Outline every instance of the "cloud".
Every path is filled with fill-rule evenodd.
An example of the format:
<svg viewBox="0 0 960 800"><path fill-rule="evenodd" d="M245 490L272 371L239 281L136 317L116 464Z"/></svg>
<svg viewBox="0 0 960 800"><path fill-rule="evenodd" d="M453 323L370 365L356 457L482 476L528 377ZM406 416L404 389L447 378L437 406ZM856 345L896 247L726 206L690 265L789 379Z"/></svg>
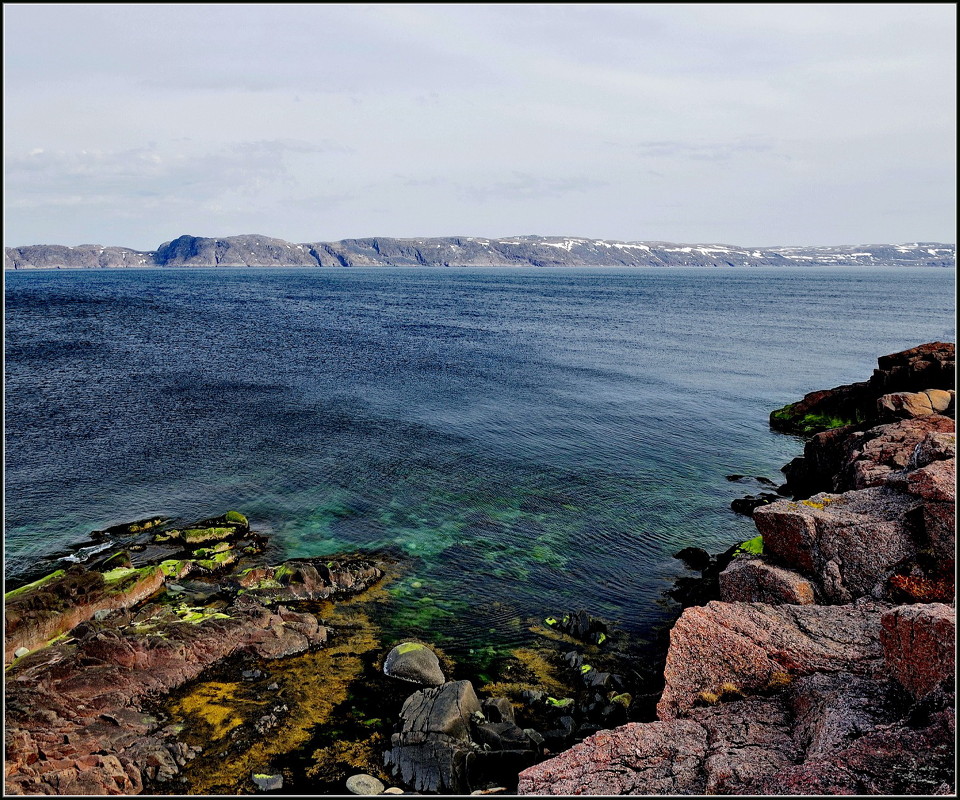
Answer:
<svg viewBox="0 0 960 800"><path fill-rule="evenodd" d="M572 193L581 193L606 186L606 181L585 177L568 177L554 178L514 172L512 179L484 184L455 184L456 192L460 197L485 202L496 200L523 200L556 197Z"/></svg>
<svg viewBox="0 0 960 800"><path fill-rule="evenodd" d="M100 204L119 203L128 197L136 200L189 197L193 202L210 200L226 193L249 194L259 193L270 187L295 185L295 172L288 162L291 155L336 153L349 154L353 149L331 141L308 142L294 139L278 139L235 143L216 151L190 152L185 141L179 147L154 145L123 150L49 151L38 147L25 154L6 158L6 177L11 206L23 208L76 204L80 201Z"/></svg>

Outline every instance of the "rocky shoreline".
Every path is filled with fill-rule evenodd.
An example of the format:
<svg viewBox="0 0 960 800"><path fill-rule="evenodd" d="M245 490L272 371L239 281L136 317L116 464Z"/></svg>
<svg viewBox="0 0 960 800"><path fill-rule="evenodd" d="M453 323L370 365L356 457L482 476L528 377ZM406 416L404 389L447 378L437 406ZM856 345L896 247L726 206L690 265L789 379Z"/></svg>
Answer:
<svg viewBox="0 0 960 800"><path fill-rule="evenodd" d="M752 510L760 544L738 554L728 553L725 568L716 576L719 598L686 608L671 632L657 722L630 724L597 734L556 757L529 768L519 776L519 794L886 794L955 794L955 505L954 344L933 343L881 358L872 380L813 394L771 415L772 425L812 435L801 458L784 467L794 499L775 499Z"/></svg>
<svg viewBox="0 0 960 800"><path fill-rule="evenodd" d="M749 508L760 535L715 557L691 547L677 553L699 577L681 579L672 593L685 609L654 657L656 676L627 668L614 631L584 612L559 613L534 626L544 645L516 651L482 678L415 638L386 643L375 622L389 581L403 568L385 555L348 555L267 563L268 544L238 511L191 523L155 517L92 533L103 548L93 560L41 576L5 595L6 793L11 794L92 794L383 793L655 794L950 793L954 789L955 453L952 344L935 343L883 358L872 380L813 394L773 414L771 423L810 435L803 457L785 468L788 483Z"/></svg>

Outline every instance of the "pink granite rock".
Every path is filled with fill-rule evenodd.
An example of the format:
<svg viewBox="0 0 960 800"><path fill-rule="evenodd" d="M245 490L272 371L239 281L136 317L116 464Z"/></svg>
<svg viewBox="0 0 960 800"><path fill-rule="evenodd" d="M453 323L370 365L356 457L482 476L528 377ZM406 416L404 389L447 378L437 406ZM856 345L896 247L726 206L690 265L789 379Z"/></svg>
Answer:
<svg viewBox="0 0 960 800"><path fill-rule="evenodd" d="M872 675L881 668L882 654L879 640L880 616L890 605L863 600L854 605L836 606L774 606L758 603L727 603L712 601L705 606L686 609L670 633L670 645L664 671L665 687L657 707L658 717L664 720L682 715L700 701L704 693L719 694L727 683L748 694L765 689L780 676L795 676L821 672L849 672L862 675Z"/></svg>
<svg viewBox="0 0 960 800"><path fill-rule="evenodd" d="M756 510L754 520L763 538L765 551L774 559L816 579L825 599L830 602L845 603L864 595L882 596L886 580L897 565L914 554L915 548L907 515L919 506L916 499L885 487L876 487L837 495L822 493L802 501L780 501Z"/></svg>
<svg viewBox="0 0 960 800"><path fill-rule="evenodd" d="M734 558L724 571L719 574L720 599L726 602L761 602L775 604L809 605L815 602L815 591L812 583L806 578L794 571L775 566L760 558L739 556Z"/></svg>
<svg viewBox="0 0 960 800"><path fill-rule="evenodd" d="M895 678L916 697L923 697L937 687L942 680L953 679L955 672L956 621L954 608L945 604L934 603L899 606L882 615L880 636L886 662Z"/></svg>

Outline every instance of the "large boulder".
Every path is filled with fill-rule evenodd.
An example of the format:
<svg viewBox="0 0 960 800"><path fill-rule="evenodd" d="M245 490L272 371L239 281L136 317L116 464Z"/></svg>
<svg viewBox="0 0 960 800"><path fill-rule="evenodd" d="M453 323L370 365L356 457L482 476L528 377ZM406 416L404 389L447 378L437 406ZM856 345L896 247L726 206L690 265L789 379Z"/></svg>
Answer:
<svg viewBox="0 0 960 800"><path fill-rule="evenodd" d="M938 434L955 435L955 421L938 413L918 419L908 419L852 433L843 443L836 458L836 468L828 474L831 485L825 486L823 490L842 491L866 488L883 484L892 473L910 468L912 459L918 446L923 445L931 460L936 448L929 443L941 440L929 438Z"/></svg>
<svg viewBox="0 0 960 800"><path fill-rule="evenodd" d="M813 584L805 577L794 571L785 569L771 564L762 558L756 557L739 556L733 559L727 567L719 576L720 599L727 602L759 602L777 604L809 605L815 602L815 592Z"/></svg>
<svg viewBox="0 0 960 800"><path fill-rule="evenodd" d="M405 701L400 714L400 731L391 737L391 749L385 753L384 762L393 775L419 792L464 793L469 790L469 770L475 751L470 736L470 718L473 713L480 712L480 704L470 681L448 682L441 687L424 689L413 694Z"/></svg>
<svg viewBox="0 0 960 800"><path fill-rule="evenodd" d="M955 609L947 604L934 603L899 606L882 615L880 636L886 662L895 678L914 696L920 698L930 693L946 680L952 681L955 676L956 621Z"/></svg>
<svg viewBox="0 0 960 800"><path fill-rule="evenodd" d="M433 687L442 685L446 680L440 667L439 660L435 653L427 646L418 642L403 642L392 649L388 654L384 662L383 669L385 675L424 686Z"/></svg>
<svg viewBox="0 0 960 800"><path fill-rule="evenodd" d="M891 606L864 599L856 604L841 606L775 606L759 603L727 603L712 601L705 606L687 608L670 632L670 644L664 670L665 686L656 710L660 719L669 719L683 715L699 703L715 699L729 689L746 693L761 691L797 676L820 672L849 672L861 675L872 675L882 669L882 653L879 639L880 615Z"/></svg>
<svg viewBox="0 0 960 800"><path fill-rule="evenodd" d="M822 493L800 502L781 501L757 510L753 518L763 538L765 552L778 562L816 579L823 596L828 602L845 603L863 595L884 596L887 579L898 565L913 555L916 549L907 515L918 507L917 499L883 486L837 495Z"/></svg>

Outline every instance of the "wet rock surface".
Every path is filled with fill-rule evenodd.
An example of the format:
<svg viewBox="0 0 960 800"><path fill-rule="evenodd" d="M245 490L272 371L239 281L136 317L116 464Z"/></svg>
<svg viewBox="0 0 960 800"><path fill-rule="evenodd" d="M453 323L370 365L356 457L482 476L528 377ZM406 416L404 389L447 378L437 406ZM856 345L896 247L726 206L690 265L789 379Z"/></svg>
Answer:
<svg viewBox="0 0 960 800"><path fill-rule="evenodd" d="M446 682L436 654L427 646L418 642L404 642L393 648L388 654L384 662L383 670L385 675L409 682L432 687L439 686Z"/></svg>
<svg viewBox="0 0 960 800"><path fill-rule="evenodd" d="M211 667L243 652L259 658L276 659L323 645L330 632L313 613L278 604L267 606L258 598L216 583L206 605L191 605L165 589L189 571L189 562L175 559L147 567L114 567L103 573L80 565L7 594L7 650L15 660L6 675L7 794L135 794L171 780L198 752L180 739L177 730L149 712L153 699L189 682ZM364 559L340 559L331 567L324 561L322 583L307 588L295 582L300 598L319 588L324 596L353 593L369 586L383 573ZM261 721L264 732L277 723L267 713ZM25 640L32 645L10 647Z"/></svg>

